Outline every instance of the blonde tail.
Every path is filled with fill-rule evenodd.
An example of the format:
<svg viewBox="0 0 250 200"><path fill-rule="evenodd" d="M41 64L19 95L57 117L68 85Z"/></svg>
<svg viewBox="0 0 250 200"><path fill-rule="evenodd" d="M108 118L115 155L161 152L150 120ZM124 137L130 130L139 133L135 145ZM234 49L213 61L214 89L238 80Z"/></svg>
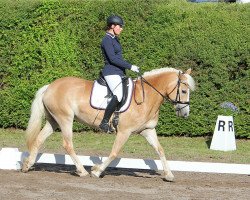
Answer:
<svg viewBox="0 0 250 200"><path fill-rule="evenodd" d="M35 98L32 103L31 111L31 115L29 120L28 125L26 132L26 143L29 151L31 148L41 129L42 121L44 114L45 111L44 106L42 100L44 93L47 89L49 85L45 85L37 91Z"/></svg>

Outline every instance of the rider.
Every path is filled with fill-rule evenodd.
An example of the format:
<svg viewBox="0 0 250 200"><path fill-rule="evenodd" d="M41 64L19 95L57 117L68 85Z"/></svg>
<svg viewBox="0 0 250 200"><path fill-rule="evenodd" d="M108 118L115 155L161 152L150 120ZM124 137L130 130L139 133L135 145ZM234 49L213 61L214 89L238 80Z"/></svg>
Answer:
<svg viewBox="0 0 250 200"><path fill-rule="evenodd" d="M125 74L125 69L129 69L135 72L139 72L139 67L132 65L123 59L122 54L122 48L117 36L119 36L123 29L124 23L123 19L117 15L112 15L107 18L107 23L106 34L103 39L101 44L101 48L104 59L104 63L105 63L104 67L101 72L109 87L113 95L111 100L108 105L105 111L104 116L100 125L99 126L100 129L105 132L114 132L113 128L109 125L109 121L117 106L122 99L123 95L122 77L124 77L126 73Z"/></svg>

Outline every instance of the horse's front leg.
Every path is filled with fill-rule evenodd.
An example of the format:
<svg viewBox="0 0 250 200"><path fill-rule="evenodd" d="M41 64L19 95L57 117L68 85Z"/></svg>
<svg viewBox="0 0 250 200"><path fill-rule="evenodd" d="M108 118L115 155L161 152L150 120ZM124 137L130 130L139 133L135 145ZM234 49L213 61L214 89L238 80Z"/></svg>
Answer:
<svg viewBox="0 0 250 200"><path fill-rule="evenodd" d="M174 180L174 176L171 171L168 165L165 155L164 150L159 142L157 137L156 130L154 129L147 129L143 131L142 130L141 135L143 135L152 147L153 146L154 150L155 149L161 160L163 166L164 176L164 180L172 182Z"/></svg>
<svg viewBox="0 0 250 200"><path fill-rule="evenodd" d="M93 166L92 168L91 175L94 177L99 177L101 174L109 165L117 156L121 149L128 139L130 135L130 133L122 133L118 131L118 132L113 145L112 150L109 156L102 164Z"/></svg>

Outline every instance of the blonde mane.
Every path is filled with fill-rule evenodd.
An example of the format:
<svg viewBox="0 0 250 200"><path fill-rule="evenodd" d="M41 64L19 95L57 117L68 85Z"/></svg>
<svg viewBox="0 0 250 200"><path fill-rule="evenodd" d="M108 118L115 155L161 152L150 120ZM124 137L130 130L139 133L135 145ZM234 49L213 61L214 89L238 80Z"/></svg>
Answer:
<svg viewBox="0 0 250 200"><path fill-rule="evenodd" d="M182 71L172 68L161 68L159 69L154 69L150 71L144 73L143 76L151 76L166 72L174 72L178 73L181 72L182 74Z"/></svg>
<svg viewBox="0 0 250 200"><path fill-rule="evenodd" d="M189 87L193 92L195 89L195 82L193 78L188 74L185 74L185 75L187 78L187 82L189 86Z"/></svg>
<svg viewBox="0 0 250 200"><path fill-rule="evenodd" d="M174 68L160 68L158 69L154 69L150 71L145 72L143 75L144 77L151 76L167 72L169 72L184 73L180 70L178 70ZM189 74L185 74L185 75L187 79L187 84L188 84L190 89L193 91L195 90L195 84L194 80Z"/></svg>

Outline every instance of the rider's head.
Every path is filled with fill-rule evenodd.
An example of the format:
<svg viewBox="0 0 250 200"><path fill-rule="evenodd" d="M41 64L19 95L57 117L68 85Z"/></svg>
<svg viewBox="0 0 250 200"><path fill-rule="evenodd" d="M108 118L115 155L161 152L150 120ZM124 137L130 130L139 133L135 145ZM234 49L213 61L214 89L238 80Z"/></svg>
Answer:
<svg viewBox="0 0 250 200"><path fill-rule="evenodd" d="M107 29L108 31L112 31L115 35L119 35L121 32L124 25L124 21L123 20L120 16L116 15L112 15L108 17L107 20Z"/></svg>

